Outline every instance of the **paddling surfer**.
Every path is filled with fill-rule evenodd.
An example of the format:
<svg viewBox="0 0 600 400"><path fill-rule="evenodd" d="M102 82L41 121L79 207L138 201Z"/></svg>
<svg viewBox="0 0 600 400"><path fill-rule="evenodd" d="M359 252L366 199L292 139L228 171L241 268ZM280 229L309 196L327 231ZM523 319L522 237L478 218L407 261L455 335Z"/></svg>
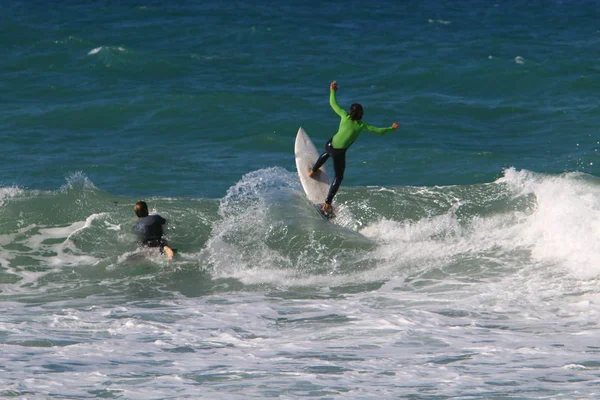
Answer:
<svg viewBox="0 0 600 400"><path fill-rule="evenodd" d="M133 231L141 241L143 246L150 247L159 247L162 254L166 254L169 259L173 258L174 254L174 249L171 248L163 237L163 232L162 225L166 224L166 219L157 214L149 215L147 203L143 201L138 201L134 207L134 211L139 219L133 228Z"/></svg>

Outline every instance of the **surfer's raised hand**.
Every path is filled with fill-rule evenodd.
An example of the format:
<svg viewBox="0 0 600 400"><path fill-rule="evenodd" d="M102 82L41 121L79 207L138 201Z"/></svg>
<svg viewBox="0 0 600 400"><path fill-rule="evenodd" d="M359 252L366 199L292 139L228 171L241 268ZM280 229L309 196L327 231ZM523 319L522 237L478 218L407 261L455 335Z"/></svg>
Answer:
<svg viewBox="0 0 600 400"><path fill-rule="evenodd" d="M395 122L392 124L392 128L395 129L396 129L402 124Z"/></svg>
<svg viewBox="0 0 600 400"><path fill-rule="evenodd" d="M337 91L339 87L336 81L335 80L331 82L330 86L330 90L332 90Z"/></svg>

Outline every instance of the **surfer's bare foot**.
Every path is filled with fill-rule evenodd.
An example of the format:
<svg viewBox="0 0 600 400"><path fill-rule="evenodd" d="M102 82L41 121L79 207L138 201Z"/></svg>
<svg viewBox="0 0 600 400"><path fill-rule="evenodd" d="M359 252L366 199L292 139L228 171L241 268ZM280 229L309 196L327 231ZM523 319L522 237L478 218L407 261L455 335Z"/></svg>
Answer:
<svg viewBox="0 0 600 400"><path fill-rule="evenodd" d="M313 178L320 173L320 169L314 170L311 168L310 167L308 176L311 178Z"/></svg>
<svg viewBox="0 0 600 400"><path fill-rule="evenodd" d="M169 259L172 259L174 255L174 251L170 248L168 246L164 246L163 249L166 255Z"/></svg>
<svg viewBox="0 0 600 400"><path fill-rule="evenodd" d="M321 209L324 213L329 214L333 213L333 208L331 204L324 203L321 207Z"/></svg>

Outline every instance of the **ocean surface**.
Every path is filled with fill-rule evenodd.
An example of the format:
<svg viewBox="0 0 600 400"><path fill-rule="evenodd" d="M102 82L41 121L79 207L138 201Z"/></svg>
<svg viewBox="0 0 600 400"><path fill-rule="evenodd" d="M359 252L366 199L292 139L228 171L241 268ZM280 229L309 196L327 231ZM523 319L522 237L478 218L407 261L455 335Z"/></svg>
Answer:
<svg viewBox="0 0 600 400"><path fill-rule="evenodd" d="M31 1L3 1L0 15L0 397L26 399L415 399L600 399L600 9L597 1L311 1ZM333 224L322 220L307 200L297 177L293 151L296 132L303 126L319 150L336 131L340 120L329 106L329 83L339 82L338 101L345 110L355 101L364 105L364 120L375 126L403 125L385 137L364 132L348 152L345 179L337 196L338 217ZM130 229L136 221L132 206L139 200L167 219L166 236L179 253L170 261L153 249L140 248Z"/></svg>

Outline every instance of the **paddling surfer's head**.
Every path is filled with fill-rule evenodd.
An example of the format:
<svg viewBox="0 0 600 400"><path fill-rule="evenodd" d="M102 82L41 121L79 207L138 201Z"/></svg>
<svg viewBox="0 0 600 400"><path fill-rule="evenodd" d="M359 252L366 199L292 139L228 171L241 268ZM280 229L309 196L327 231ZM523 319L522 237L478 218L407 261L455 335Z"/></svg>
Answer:
<svg viewBox="0 0 600 400"><path fill-rule="evenodd" d="M355 104L352 104L349 111L349 115L352 121L359 121L362 119L363 115L363 109L361 105L357 103L353 103Z"/></svg>
<svg viewBox="0 0 600 400"><path fill-rule="evenodd" d="M139 201L135 204L134 209L134 211L136 215L140 218L141 218L145 217L149 215L147 204L143 201Z"/></svg>

